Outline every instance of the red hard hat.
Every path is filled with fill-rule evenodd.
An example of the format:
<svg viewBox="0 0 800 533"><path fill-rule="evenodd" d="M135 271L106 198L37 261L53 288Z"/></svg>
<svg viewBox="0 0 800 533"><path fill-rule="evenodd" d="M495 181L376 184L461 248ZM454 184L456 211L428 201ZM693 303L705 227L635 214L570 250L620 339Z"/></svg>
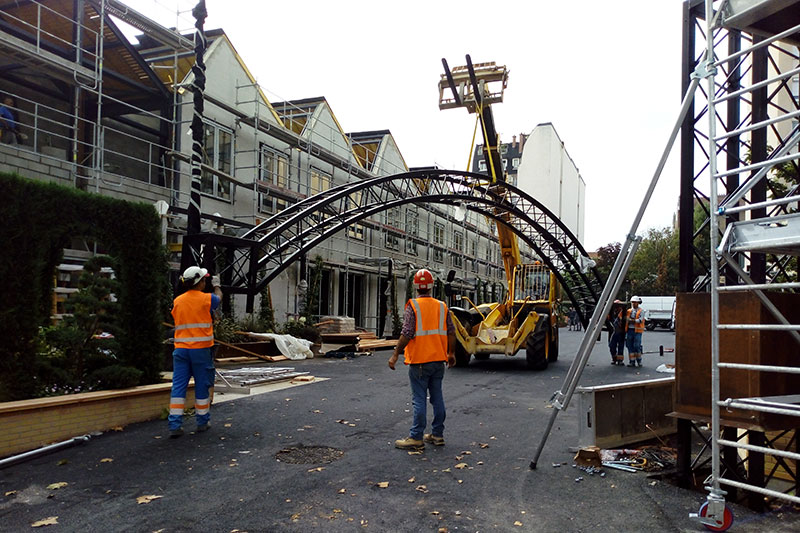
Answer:
<svg viewBox="0 0 800 533"><path fill-rule="evenodd" d="M429 270L425 269L420 269L414 276L413 282L414 286L417 290L429 290L433 288L434 279L432 274Z"/></svg>

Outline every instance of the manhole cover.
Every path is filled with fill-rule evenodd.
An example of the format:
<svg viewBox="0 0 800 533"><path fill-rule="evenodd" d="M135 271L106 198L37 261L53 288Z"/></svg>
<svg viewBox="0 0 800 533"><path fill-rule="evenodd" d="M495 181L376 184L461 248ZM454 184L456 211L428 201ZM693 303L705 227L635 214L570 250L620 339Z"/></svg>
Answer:
<svg viewBox="0 0 800 533"><path fill-rule="evenodd" d="M276 453L276 459L282 462L294 464L307 464L330 463L341 458L345 452L335 448L323 446L306 446L300 445L300 446L285 448Z"/></svg>

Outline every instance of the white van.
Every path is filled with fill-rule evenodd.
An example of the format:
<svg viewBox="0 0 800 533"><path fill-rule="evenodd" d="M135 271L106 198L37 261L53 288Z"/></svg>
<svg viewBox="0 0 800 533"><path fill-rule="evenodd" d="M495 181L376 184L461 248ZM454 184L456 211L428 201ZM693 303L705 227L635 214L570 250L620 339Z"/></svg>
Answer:
<svg viewBox="0 0 800 533"><path fill-rule="evenodd" d="M675 317L675 296L641 296L642 302L639 306L645 311L646 329L653 330L656 326L674 331Z"/></svg>

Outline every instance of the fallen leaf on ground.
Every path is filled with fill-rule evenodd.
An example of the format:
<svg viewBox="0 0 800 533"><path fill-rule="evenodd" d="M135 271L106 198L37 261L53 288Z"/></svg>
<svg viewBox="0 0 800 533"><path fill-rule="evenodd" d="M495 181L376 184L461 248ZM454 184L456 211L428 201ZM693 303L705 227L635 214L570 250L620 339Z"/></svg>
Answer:
<svg viewBox="0 0 800 533"><path fill-rule="evenodd" d="M423 493L427 493L429 492L426 486L427 485L418 485L415 490Z"/></svg>
<svg viewBox="0 0 800 533"><path fill-rule="evenodd" d="M457 516L460 516L462 514L460 510L456 510L454 514Z"/></svg>
<svg viewBox="0 0 800 533"><path fill-rule="evenodd" d="M462 484L463 482L463 480L460 479L456 481L459 482L457 483Z"/></svg>
<svg viewBox="0 0 800 533"><path fill-rule="evenodd" d="M435 510L433 511L431 511L430 514L436 516L440 514L440 512Z"/></svg>
<svg viewBox="0 0 800 533"><path fill-rule="evenodd" d="M342 513L342 510L338 509L333 509L333 512L336 513Z"/></svg>
<svg viewBox="0 0 800 533"><path fill-rule="evenodd" d="M482 449L488 448L489 446L489 444L487 443L479 443L479 447Z"/></svg>
<svg viewBox="0 0 800 533"><path fill-rule="evenodd" d="M346 489L344 488L343 488L338 491L339 494L344 494L346 493Z"/></svg>
<svg viewBox="0 0 800 533"><path fill-rule="evenodd" d="M448 533L449 530L445 527L441 527L438 529L438 533Z"/></svg>
<svg viewBox="0 0 800 533"><path fill-rule="evenodd" d="M58 516L52 516L35 522L31 524L31 527L39 527L51 525L56 525L58 524L57 520Z"/></svg>
<svg viewBox="0 0 800 533"><path fill-rule="evenodd" d="M368 520L364 519L363 518L360 522L360 523L362 527L366 527L368 524Z"/></svg>
<svg viewBox="0 0 800 533"><path fill-rule="evenodd" d="M123 431L123 426L116 426L111 428L112 431L119 432Z"/></svg>
<svg viewBox="0 0 800 533"><path fill-rule="evenodd" d="M522 526L523 524L519 521L515 521L514 524L516 526Z"/></svg>
<svg viewBox="0 0 800 533"><path fill-rule="evenodd" d="M412 477L408 479L409 484L410 483L413 483L415 481L415 477Z"/></svg>
<svg viewBox="0 0 800 533"><path fill-rule="evenodd" d="M300 517L300 513L295 513L291 516L291 520L293 521L297 521Z"/></svg>
<svg viewBox="0 0 800 533"><path fill-rule="evenodd" d="M443 473L447 473L451 472L451 469L449 468L447 468L442 470Z"/></svg>
<svg viewBox="0 0 800 533"><path fill-rule="evenodd" d="M319 472L325 469L325 467L317 467L315 468L313 468L306 471L310 472Z"/></svg>
<svg viewBox="0 0 800 533"><path fill-rule="evenodd" d="M55 463L59 466L62 466L68 464L68 460L64 459L62 459Z"/></svg>
<svg viewBox="0 0 800 533"><path fill-rule="evenodd" d="M380 488L386 488L389 486L389 482L387 481L383 481L385 482L381 482L377 483L377 486Z"/></svg>
<svg viewBox="0 0 800 533"><path fill-rule="evenodd" d="M457 460L461 461L459 460L463 459L463 455L459 455L455 456L456 459Z"/></svg>
<svg viewBox="0 0 800 533"><path fill-rule="evenodd" d="M462 450L461 455L471 455L471 451L463 451Z"/></svg>
<svg viewBox="0 0 800 533"><path fill-rule="evenodd" d="M232 424L230 423L225 423L223 426L227 428L228 428L232 427Z"/></svg>
<svg viewBox="0 0 800 533"><path fill-rule="evenodd" d="M7 496L10 496L16 494L17 492L16 490L10 490L12 491L8 491L3 495Z"/></svg>
<svg viewBox="0 0 800 533"><path fill-rule="evenodd" d="M483 461L479 461L478 460L477 465L483 465L484 463Z"/></svg>
<svg viewBox="0 0 800 533"><path fill-rule="evenodd" d="M408 455L422 455L423 452L420 450L416 450L418 451L407 451Z"/></svg>
<svg viewBox="0 0 800 533"><path fill-rule="evenodd" d="M463 469L469 466L465 463L459 463L455 465L454 468L459 469Z"/></svg>
<svg viewBox="0 0 800 533"><path fill-rule="evenodd" d="M161 495L144 495L146 496L141 496L136 498L137 504L147 504L154 500L159 499L164 497Z"/></svg>
<svg viewBox="0 0 800 533"><path fill-rule="evenodd" d="M50 484L46 488L49 490L56 490L64 487L68 485L68 483L66 482L58 482Z"/></svg>
<svg viewBox="0 0 800 533"><path fill-rule="evenodd" d="M113 458L103 458L99 461L102 463L108 463L113 462Z"/></svg>
<svg viewBox="0 0 800 533"><path fill-rule="evenodd" d="M491 440L496 440L496 437L495 436L491 436L490 439Z"/></svg>

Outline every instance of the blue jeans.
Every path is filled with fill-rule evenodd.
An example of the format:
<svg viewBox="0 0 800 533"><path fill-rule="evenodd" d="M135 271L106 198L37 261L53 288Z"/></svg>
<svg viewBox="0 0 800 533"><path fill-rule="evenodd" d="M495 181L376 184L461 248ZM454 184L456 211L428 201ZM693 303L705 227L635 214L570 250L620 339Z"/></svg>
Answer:
<svg viewBox="0 0 800 533"><path fill-rule="evenodd" d="M430 402L433 407L434 416L432 423L432 434L436 436L443 436L444 426L446 415L445 405L442 392L442 384L445 366L445 362L430 362L426 363L409 365L409 375L412 394L413 416L413 424L410 430L410 439L422 440L427 423L427 408L426 401L430 396Z"/></svg>
<svg viewBox="0 0 800 533"><path fill-rule="evenodd" d="M611 337L609 341L609 347L612 358L615 356L619 356L620 358L624 356L625 334L624 332L614 332Z"/></svg>
<svg viewBox="0 0 800 533"><path fill-rule="evenodd" d="M182 424L183 412L189 379L193 376L195 381L195 398L196 420L198 427L208 424L210 418L209 405L209 389L214 385L214 369L211 348L192 349L182 348L176 348L173 353L173 378L170 403L170 413L168 417L169 430L174 430L180 428Z"/></svg>
<svg viewBox="0 0 800 533"><path fill-rule="evenodd" d="M631 354L638 354L641 358L642 348L642 333L636 333L630 330L626 333L626 343L628 348L629 354L629 358Z"/></svg>

